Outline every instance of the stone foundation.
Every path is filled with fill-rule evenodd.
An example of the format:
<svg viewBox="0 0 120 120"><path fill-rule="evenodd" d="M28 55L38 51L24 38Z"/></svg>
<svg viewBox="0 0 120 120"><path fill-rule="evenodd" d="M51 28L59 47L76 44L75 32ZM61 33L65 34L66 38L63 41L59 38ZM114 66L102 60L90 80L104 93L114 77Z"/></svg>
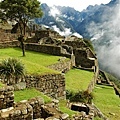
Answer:
<svg viewBox="0 0 120 120"><path fill-rule="evenodd" d="M18 103L17 103L12 107L5 109L0 110L0 120L54 120L52 119L64 120L68 119L69 120L69 115L67 114L65 114L59 111L54 102L47 104L45 104L43 99L39 97L35 97L37 98L33 98L27 101L22 101Z"/></svg>

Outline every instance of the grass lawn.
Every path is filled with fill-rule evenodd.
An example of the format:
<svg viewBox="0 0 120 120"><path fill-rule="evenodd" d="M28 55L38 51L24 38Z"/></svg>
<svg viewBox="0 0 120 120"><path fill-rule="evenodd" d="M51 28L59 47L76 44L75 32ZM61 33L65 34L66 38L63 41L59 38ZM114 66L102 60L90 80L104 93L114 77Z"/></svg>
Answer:
<svg viewBox="0 0 120 120"><path fill-rule="evenodd" d="M120 98L116 95L115 94L114 89L112 87L108 86L100 85L96 85L96 86L93 93L94 93L95 99L94 97L94 101L93 101L96 106L101 110L103 114L111 120L119 120L120 118Z"/></svg>
<svg viewBox="0 0 120 120"><path fill-rule="evenodd" d="M77 92L81 90L86 90L91 80L93 79L94 73L89 71L77 69L71 69L70 71L65 74L66 82L66 89L74 92Z"/></svg>
<svg viewBox="0 0 120 120"><path fill-rule="evenodd" d="M0 88L1 88L6 85L4 85L4 84L0 82Z"/></svg>
<svg viewBox="0 0 120 120"><path fill-rule="evenodd" d="M47 103L51 101L51 98L45 95L34 88L30 89L26 89L18 91L14 91L14 98L15 102L18 102L23 100L27 100L31 98L33 98L39 96L43 98L45 103Z"/></svg>
<svg viewBox="0 0 120 120"><path fill-rule="evenodd" d="M22 62L23 64L24 62L27 73L34 74L38 74L53 73L59 73L57 72L46 67L46 66L57 63L59 58L62 56L55 56L47 54L40 53L31 51L26 51L26 56L24 57L22 57L22 50L19 48L6 48L4 49L0 49L0 61L4 59L6 59L10 57L20 59Z"/></svg>

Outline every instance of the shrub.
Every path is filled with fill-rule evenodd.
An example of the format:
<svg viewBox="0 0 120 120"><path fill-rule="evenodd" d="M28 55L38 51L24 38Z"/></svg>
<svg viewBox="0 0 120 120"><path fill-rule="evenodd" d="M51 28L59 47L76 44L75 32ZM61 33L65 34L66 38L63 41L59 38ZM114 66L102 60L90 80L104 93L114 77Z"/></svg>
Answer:
<svg viewBox="0 0 120 120"><path fill-rule="evenodd" d="M79 91L75 93L72 92L67 90L66 93L66 98L70 100L70 102L82 102L91 104L92 103L93 95L94 94L87 92L89 91Z"/></svg>
<svg viewBox="0 0 120 120"><path fill-rule="evenodd" d="M7 80L7 84L11 84L16 83L19 78L24 76L24 65L18 60L14 58L9 58L4 60L3 60L0 65L0 76L5 80L3 81Z"/></svg>

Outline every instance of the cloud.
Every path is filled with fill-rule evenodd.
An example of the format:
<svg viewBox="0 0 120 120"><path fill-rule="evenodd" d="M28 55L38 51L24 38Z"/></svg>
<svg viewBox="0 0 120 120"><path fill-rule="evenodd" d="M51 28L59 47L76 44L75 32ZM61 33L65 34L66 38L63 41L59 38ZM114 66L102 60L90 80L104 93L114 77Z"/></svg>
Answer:
<svg viewBox="0 0 120 120"><path fill-rule="evenodd" d="M49 0L38 0L42 3L46 3L50 6L57 5L63 6L67 6L72 7L79 11L83 11L81 10L88 8L86 7L90 5L101 4L101 3L105 4L111 1L109 0L53 0L55 1Z"/></svg>
<svg viewBox="0 0 120 120"><path fill-rule="evenodd" d="M93 22L90 25L88 29L89 32L92 38L93 39L91 39L94 45L97 52L98 59L100 63L101 68L111 73L112 73L120 78L120 69L119 71L120 65L120 22L120 3L113 7L115 8L111 7L107 8L105 12L103 13L102 20L105 21L103 24L97 24Z"/></svg>
<svg viewBox="0 0 120 120"><path fill-rule="evenodd" d="M71 29L69 28L64 28L64 31L62 31L55 25L53 26L52 26L55 31L59 33L59 34L63 36L67 36L71 34L72 34Z"/></svg>
<svg viewBox="0 0 120 120"><path fill-rule="evenodd" d="M56 16L61 14L59 10L54 6L49 8L51 9L50 10L49 15L55 17L56 17Z"/></svg>

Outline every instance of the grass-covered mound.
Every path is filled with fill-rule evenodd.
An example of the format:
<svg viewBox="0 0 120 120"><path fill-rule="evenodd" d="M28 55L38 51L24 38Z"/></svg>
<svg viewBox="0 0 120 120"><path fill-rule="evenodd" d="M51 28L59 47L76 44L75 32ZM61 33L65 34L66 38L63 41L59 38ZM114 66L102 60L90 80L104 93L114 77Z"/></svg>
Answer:
<svg viewBox="0 0 120 120"><path fill-rule="evenodd" d="M119 116L120 112L120 100L119 96L115 95L115 91L114 91L113 87L101 85L97 85L94 90L94 96L95 96L94 100L94 104L101 110L103 114L111 120L119 120L120 118L120 114Z"/></svg>
<svg viewBox="0 0 120 120"><path fill-rule="evenodd" d="M20 59L25 66L26 70L27 73L34 74L40 74L53 73L57 73L57 72L46 67L49 65L57 63L60 57L61 56L55 56L47 54L40 53L31 51L26 51L26 56L24 57L22 57L21 49L17 48L6 48L4 49L0 49L0 61L2 61L4 59L11 58L9 57Z"/></svg>
<svg viewBox="0 0 120 120"><path fill-rule="evenodd" d="M81 90L86 90L91 80L93 79L94 73L89 71L77 69L72 69L65 74L66 82L66 89L74 92L77 92Z"/></svg>

